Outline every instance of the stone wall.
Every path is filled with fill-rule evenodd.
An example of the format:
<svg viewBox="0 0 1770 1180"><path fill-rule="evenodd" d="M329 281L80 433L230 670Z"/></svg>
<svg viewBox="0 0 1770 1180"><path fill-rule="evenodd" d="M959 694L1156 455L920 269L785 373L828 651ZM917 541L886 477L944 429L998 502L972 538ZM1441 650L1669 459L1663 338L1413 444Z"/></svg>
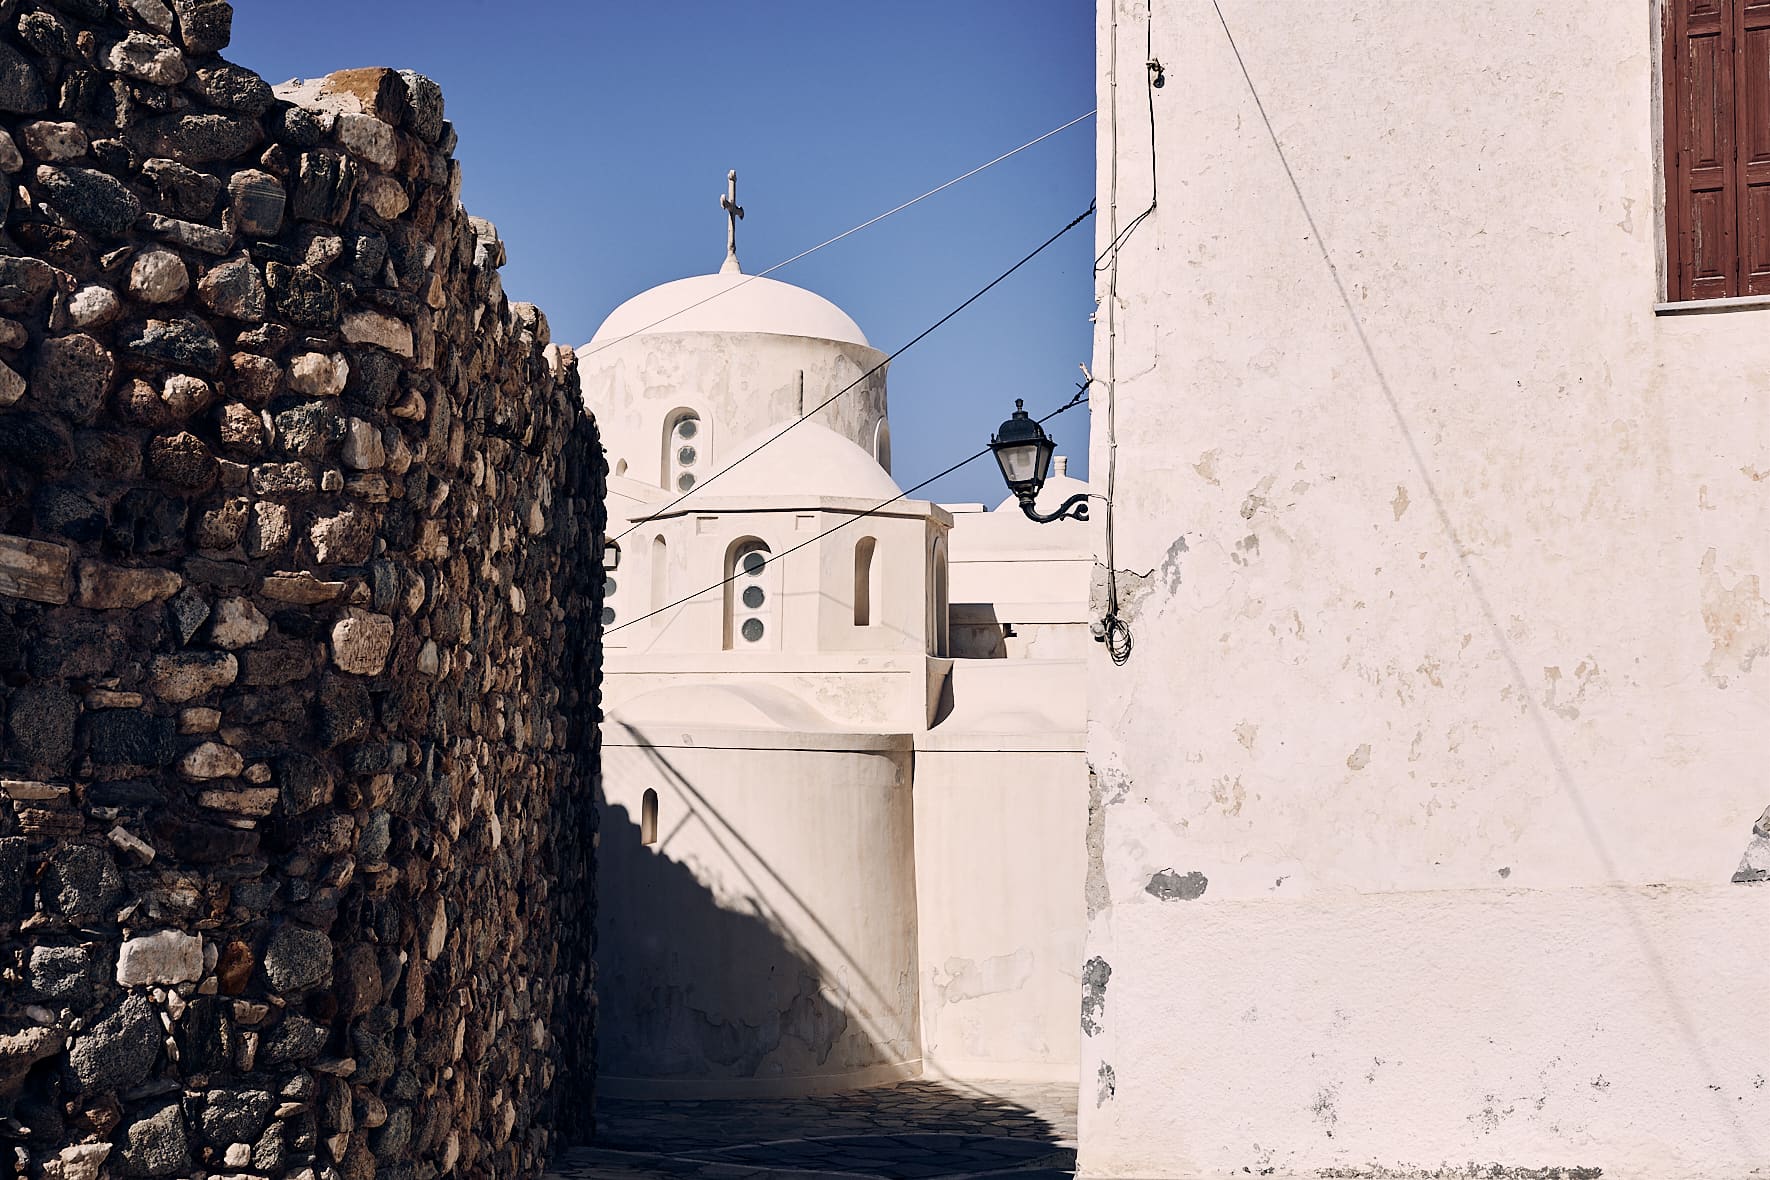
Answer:
<svg viewBox="0 0 1770 1180"><path fill-rule="evenodd" d="M21 1176L532 1176L557 1136L587 1130L594 1014L589 956L603 462L568 350L550 343L543 315L503 297L496 230L462 211L440 91L421 75L361 69L278 90L221 58L232 10L219 0L0 2L0 609L0 1005L0 1129Z"/></svg>

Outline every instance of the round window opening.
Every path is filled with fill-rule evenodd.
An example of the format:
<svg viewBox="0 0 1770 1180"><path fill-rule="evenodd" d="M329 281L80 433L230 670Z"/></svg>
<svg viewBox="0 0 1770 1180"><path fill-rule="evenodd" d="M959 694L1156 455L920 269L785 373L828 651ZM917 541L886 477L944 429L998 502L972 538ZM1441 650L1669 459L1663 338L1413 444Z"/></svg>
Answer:
<svg viewBox="0 0 1770 1180"><path fill-rule="evenodd" d="M758 609L762 606L765 597L763 589L759 586L752 585L744 589L742 596L743 605L747 608L753 610Z"/></svg>
<svg viewBox="0 0 1770 1180"><path fill-rule="evenodd" d="M696 449L692 446L685 446L679 448L677 455L678 462L684 466L691 465L696 461L697 455Z"/></svg>
<svg viewBox="0 0 1770 1180"><path fill-rule="evenodd" d="M753 550L743 555L742 560L742 567L745 573L751 576L758 576L766 564L766 558L762 552Z"/></svg>
<svg viewBox="0 0 1770 1180"><path fill-rule="evenodd" d="M613 624L616 618L616 613L612 607L604 606L601 618L602 623L605 627Z"/></svg>
<svg viewBox="0 0 1770 1180"><path fill-rule="evenodd" d="M687 491L691 489L696 482L695 477L692 473L684 472L677 478L677 485L681 491Z"/></svg>
<svg viewBox="0 0 1770 1180"><path fill-rule="evenodd" d="M761 620L756 618L749 618L744 621L741 628L741 634L746 641L754 643L762 639L764 632L764 626Z"/></svg>
<svg viewBox="0 0 1770 1180"><path fill-rule="evenodd" d="M698 429L697 419L687 418L680 421L675 428L678 436L683 439L691 439L695 437Z"/></svg>
<svg viewBox="0 0 1770 1180"><path fill-rule="evenodd" d="M617 591L617 582L613 577L605 578L604 591L605 598L614 596Z"/></svg>

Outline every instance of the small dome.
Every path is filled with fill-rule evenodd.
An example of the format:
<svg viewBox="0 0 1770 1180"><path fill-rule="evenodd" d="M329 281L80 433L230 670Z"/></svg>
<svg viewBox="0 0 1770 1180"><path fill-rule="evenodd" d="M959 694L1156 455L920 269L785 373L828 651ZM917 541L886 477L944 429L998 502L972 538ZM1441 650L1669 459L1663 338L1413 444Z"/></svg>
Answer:
<svg viewBox="0 0 1770 1180"><path fill-rule="evenodd" d="M858 325L837 306L817 294L770 278L728 272L680 279L649 289L624 302L605 320L590 342L591 347L631 335L695 332L755 333L815 338L871 347Z"/></svg>
<svg viewBox="0 0 1770 1180"><path fill-rule="evenodd" d="M726 452L732 463L705 480L706 497L848 497L884 502L900 495L901 489L870 454L850 440L815 422L802 421L764 447L766 441L781 432L786 424L778 424L748 438ZM743 458L760 446L764 448L748 459Z"/></svg>

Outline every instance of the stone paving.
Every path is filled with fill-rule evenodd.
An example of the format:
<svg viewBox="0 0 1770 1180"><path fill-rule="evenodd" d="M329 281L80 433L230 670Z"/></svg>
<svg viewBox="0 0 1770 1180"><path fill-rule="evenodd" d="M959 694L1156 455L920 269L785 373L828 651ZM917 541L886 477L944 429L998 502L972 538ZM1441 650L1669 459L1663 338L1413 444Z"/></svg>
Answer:
<svg viewBox="0 0 1770 1180"><path fill-rule="evenodd" d="M597 1104L597 1145L571 1150L557 1159L546 1180L761 1180L770 1176L800 1180L957 1180L998 1176L1015 1180L1060 1180L1074 1175L1076 1095L1075 1087L1002 1083L978 1085L923 1080L826 1096L789 1099L673 1102L603 1099Z"/></svg>

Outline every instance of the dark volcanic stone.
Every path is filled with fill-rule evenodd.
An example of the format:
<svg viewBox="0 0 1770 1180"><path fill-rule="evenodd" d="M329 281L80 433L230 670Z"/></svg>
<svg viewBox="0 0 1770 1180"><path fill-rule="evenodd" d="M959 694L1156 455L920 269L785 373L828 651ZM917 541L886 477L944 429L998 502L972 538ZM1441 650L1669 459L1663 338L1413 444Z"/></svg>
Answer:
<svg viewBox="0 0 1770 1180"><path fill-rule="evenodd" d="M201 1120L203 1134L214 1145L224 1147L239 1142L252 1143L261 1134L275 1104L274 1096L267 1091L254 1089L214 1089L207 1093Z"/></svg>
<svg viewBox="0 0 1770 1180"><path fill-rule="evenodd" d="M141 214L139 199L120 182L104 173L89 169L40 165L35 170L36 181L53 207L80 227L91 232L114 236L122 234Z"/></svg>
<svg viewBox="0 0 1770 1180"><path fill-rule="evenodd" d="M291 205L291 214L296 220L316 221L335 225L341 223L349 212L357 178L357 167L353 161L332 151L317 150L305 152L301 158L297 183Z"/></svg>
<svg viewBox="0 0 1770 1180"><path fill-rule="evenodd" d="M107 396L114 373L113 357L97 340L83 333L50 339L42 345L32 375L35 397L43 404L84 423L92 423Z"/></svg>
<svg viewBox="0 0 1770 1180"><path fill-rule="evenodd" d="M135 808L154 805L162 801L163 797L157 784L144 780L124 780L95 783L85 789L85 800L89 806L102 807Z"/></svg>
<svg viewBox="0 0 1770 1180"><path fill-rule="evenodd" d="M47 485L39 489L34 501L33 514L39 529L78 542L97 540L104 532L106 520L102 507L89 497L67 488L54 485Z"/></svg>
<svg viewBox="0 0 1770 1180"><path fill-rule="evenodd" d="M18 20L19 36L40 55L62 57L71 56L74 49L74 36L66 23L58 14L46 11L24 13Z"/></svg>
<svg viewBox="0 0 1770 1180"><path fill-rule="evenodd" d="M95 1003L97 971L94 956L87 948L79 946L59 947L38 945L30 951L26 974L28 987L36 1000L83 1009Z"/></svg>
<svg viewBox="0 0 1770 1180"><path fill-rule="evenodd" d="M77 680L103 675L109 672L118 656L119 635L103 618L86 611L62 612L35 631L27 654L28 674L40 680Z"/></svg>
<svg viewBox="0 0 1770 1180"><path fill-rule="evenodd" d="M162 210L174 216L199 220L206 219L214 210L223 188L222 180L172 160L156 158L147 160L141 169L156 185L160 193Z"/></svg>
<svg viewBox="0 0 1770 1180"><path fill-rule="evenodd" d="M145 995L131 995L84 1033L76 1037L68 1055L68 1065L77 1093L96 1094L128 1088L151 1076L159 1057L163 1033L151 1001Z"/></svg>
<svg viewBox="0 0 1770 1180"><path fill-rule="evenodd" d="M240 115L204 114L175 114L151 119L125 133L132 148L141 154L174 158L188 165L232 160L251 150L263 139L258 119Z"/></svg>
<svg viewBox="0 0 1770 1180"><path fill-rule="evenodd" d="M354 400L370 408L378 409L387 405L397 391L401 365L399 360L391 354L377 348L352 348L347 350L349 369L346 392Z"/></svg>
<svg viewBox="0 0 1770 1180"><path fill-rule="evenodd" d="M222 350L212 331L200 321L192 319L149 320L143 325L124 334L120 346L129 355L143 361L162 363L208 376L217 375L221 370Z"/></svg>
<svg viewBox="0 0 1770 1180"><path fill-rule="evenodd" d="M291 924L280 927L272 934L264 950L261 960L265 977L277 992L291 992L317 987L329 987L332 980L333 950L330 938L322 932Z"/></svg>
<svg viewBox="0 0 1770 1180"><path fill-rule="evenodd" d="M185 84L186 89L196 93L212 106L259 116L274 100L271 86L254 72L238 66L223 63L216 66L199 69Z"/></svg>
<svg viewBox="0 0 1770 1180"><path fill-rule="evenodd" d="M173 0L173 6L177 15L180 39L186 50L194 54L214 54L227 46L231 38L232 6L224 0Z"/></svg>
<svg viewBox="0 0 1770 1180"><path fill-rule="evenodd" d="M180 1103L174 1098L149 1109L125 1130L121 1152L122 1162L129 1175L143 1177L169 1177L188 1172L192 1157Z"/></svg>
<svg viewBox="0 0 1770 1180"><path fill-rule="evenodd" d="M188 516L188 505L184 499L143 488L135 488L124 494L112 508L110 524L105 537L106 547L117 554L154 555L172 552L181 546Z"/></svg>
<svg viewBox="0 0 1770 1180"><path fill-rule="evenodd" d="M112 856L104 849L86 845L68 845L56 850L46 865L43 888L44 899L63 915L76 920L95 919L105 915L114 905L123 887L123 881Z"/></svg>
<svg viewBox="0 0 1770 1180"><path fill-rule="evenodd" d="M187 585L171 598L167 604L168 618L178 635L181 644L187 644L210 615L211 608L201 592L194 587Z"/></svg>
<svg viewBox="0 0 1770 1180"><path fill-rule="evenodd" d="M0 256L0 310L13 311L25 310L49 292L55 281L55 270L39 258L9 256Z"/></svg>
<svg viewBox="0 0 1770 1180"><path fill-rule="evenodd" d="M329 749L361 737L367 732L373 712L367 687L354 680L329 675L322 684L318 712L318 734L323 748Z"/></svg>
<svg viewBox="0 0 1770 1180"><path fill-rule="evenodd" d="M65 774L72 758L74 725L79 711L78 700L58 687L43 686L16 689L11 696L8 721L11 756L28 765L42 768L54 775Z"/></svg>
<svg viewBox="0 0 1770 1180"><path fill-rule="evenodd" d="M189 1073L204 1074L232 1068L235 1050L235 1035L233 1025L226 1015L227 1001L214 996L199 995L193 998L184 1018L176 1027L176 1041L180 1051L181 1064Z"/></svg>
<svg viewBox="0 0 1770 1180"><path fill-rule="evenodd" d="M338 441L342 433L342 423L331 402L317 401L296 406L276 414L275 421L278 443L287 454L309 458L322 458L330 444Z"/></svg>
<svg viewBox="0 0 1770 1180"><path fill-rule="evenodd" d="M208 487L216 477L217 461L202 440L187 431L175 435L155 437L147 446L147 470L153 477L182 488L197 490Z"/></svg>
<svg viewBox="0 0 1770 1180"><path fill-rule="evenodd" d="M153 834L178 858L193 863L218 863L256 852L259 842L259 833L239 830L169 813L156 818L152 827Z"/></svg>
<svg viewBox="0 0 1770 1180"><path fill-rule="evenodd" d="M317 273L304 266L291 267L275 262L266 263L266 278L272 303L278 313L292 324L303 327L329 329L336 325L341 313L337 288Z"/></svg>
<svg viewBox="0 0 1770 1180"><path fill-rule="evenodd" d="M271 115L268 122L271 133L281 143L303 150L316 147L325 141L326 131L317 112L299 106L283 106Z"/></svg>
<svg viewBox="0 0 1770 1180"><path fill-rule="evenodd" d="M127 479L139 474L142 460L140 444L134 439L126 435L96 430L76 432L74 442L80 467L84 474L117 479Z"/></svg>
<svg viewBox="0 0 1770 1180"><path fill-rule="evenodd" d="M317 1057L327 1041L327 1030L304 1017L290 1014L279 1025L264 1036L258 1058L260 1064L266 1066L291 1065Z"/></svg>
<svg viewBox="0 0 1770 1180"><path fill-rule="evenodd" d="M427 143L435 144L441 135L445 120L444 99L441 87L430 78L409 70L401 70L400 75L406 86L408 105L403 122L412 132Z"/></svg>
<svg viewBox="0 0 1770 1180"><path fill-rule="evenodd" d="M249 686L264 686L284 684L303 679L314 670L314 657L312 644L287 643L242 650L239 654L241 668L238 683Z"/></svg>
<svg viewBox="0 0 1770 1180"><path fill-rule="evenodd" d="M16 113L31 114L44 111L48 104L47 96L41 79L28 61L12 47L0 44L0 110Z"/></svg>
<svg viewBox="0 0 1770 1180"><path fill-rule="evenodd" d="M10 462L22 470L53 478L68 471L73 462L74 454L71 435L58 422L43 415L28 413L0 414L0 469Z"/></svg>
<svg viewBox="0 0 1770 1180"><path fill-rule="evenodd" d="M100 765L157 767L171 764L176 754L176 723L173 718L156 716L137 709L103 709L86 713L87 756Z"/></svg>
<svg viewBox="0 0 1770 1180"><path fill-rule="evenodd" d="M28 841L21 837L0 837L0 923L10 924L16 920L24 898L24 876L28 855Z"/></svg>

